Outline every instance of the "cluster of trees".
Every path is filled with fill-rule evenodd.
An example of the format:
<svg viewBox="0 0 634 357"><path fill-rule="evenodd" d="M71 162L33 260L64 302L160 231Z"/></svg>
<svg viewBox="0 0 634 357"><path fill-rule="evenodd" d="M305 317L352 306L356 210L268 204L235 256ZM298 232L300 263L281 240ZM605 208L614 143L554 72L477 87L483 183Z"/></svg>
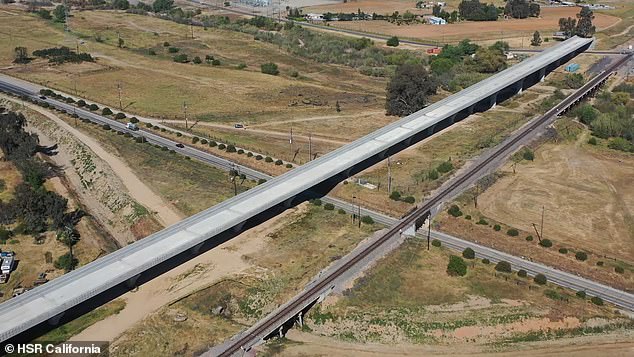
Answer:
<svg viewBox="0 0 634 357"><path fill-rule="evenodd" d="M95 61L93 57L88 53L77 53L69 48L64 46L57 48L56 47L37 50L36 49L33 53L34 56L44 58L48 58L49 62L53 63L60 64L68 62L72 63L91 62Z"/></svg>
<svg viewBox="0 0 634 357"><path fill-rule="evenodd" d="M571 17L565 18L560 18L559 23L560 31L564 33L567 37L571 37L576 35L582 37L588 38L593 36L596 30L595 26L592 23L594 16L592 11L589 7L585 6L581 8L580 13L576 15L576 19Z"/></svg>
<svg viewBox="0 0 634 357"><path fill-rule="evenodd" d="M504 9L504 14L511 17L515 18L522 19L529 17L538 17L540 13L540 5L536 3L525 0L507 0L507 3Z"/></svg>
<svg viewBox="0 0 634 357"><path fill-rule="evenodd" d="M497 7L493 4L480 3L480 0L463 0L459 5L459 11L460 17L467 20L476 21L496 21L498 17L499 13Z"/></svg>
<svg viewBox="0 0 634 357"><path fill-rule="evenodd" d="M437 4L433 6L432 10L432 14L437 17L439 17L450 23L454 23L458 21L459 17L459 13L455 10L450 13L449 13L442 8L442 6Z"/></svg>
<svg viewBox="0 0 634 357"><path fill-rule="evenodd" d="M423 64L405 64L397 67L394 75L388 83L386 93L386 115L392 115L405 116L413 113L423 108L428 105L430 96L436 94L439 85L435 77L429 74L426 68Z"/></svg>
<svg viewBox="0 0 634 357"><path fill-rule="evenodd" d="M74 231L74 225L78 223L84 213L80 210L67 212L67 200L56 193L47 190L43 185L46 179L55 173L48 165L34 157L36 152L45 152L44 148L40 147L37 135L25 131L26 119L21 113L7 112L0 123L0 148L3 152L6 159L12 162L20 172L24 180L16 187L13 199L7 202L0 201L0 224L7 225L18 223L14 231L26 234L35 234L49 230L65 231L72 232L66 234L67 239L78 239L78 235Z"/></svg>

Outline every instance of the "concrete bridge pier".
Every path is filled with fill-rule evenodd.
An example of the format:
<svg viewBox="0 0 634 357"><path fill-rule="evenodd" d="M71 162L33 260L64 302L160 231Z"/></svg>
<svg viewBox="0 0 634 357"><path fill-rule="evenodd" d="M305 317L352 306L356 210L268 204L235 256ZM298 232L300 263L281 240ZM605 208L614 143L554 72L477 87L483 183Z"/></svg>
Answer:
<svg viewBox="0 0 634 357"><path fill-rule="evenodd" d="M198 255L198 254L202 248L204 244L204 242L202 243L200 243L195 246L191 248L190 247L190 252L194 255Z"/></svg>
<svg viewBox="0 0 634 357"><path fill-rule="evenodd" d="M128 288L132 288L135 287L137 281L141 275L142 274L138 274L134 276L126 281L126 285Z"/></svg>
<svg viewBox="0 0 634 357"><path fill-rule="evenodd" d="M489 105L491 109L495 108L497 104L497 93L493 95L492 95L489 100Z"/></svg>
<svg viewBox="0 0 634 357"><path fill-rule="evenodd" d="M303 311L300 311L297 317L297 320L300 328L304 327L303 326Z"/></svg>
<svg viewBox="0 0 634 357"><path fill-rule="evenodd" d="M62 312L52 317L47 321L49 325L53 326L57 326L65 314L65 312Z"/></svg>
<svg viewBox="0 0 634 357"><path fill-rule="evenodd" d="M243 221L232 228L234 232L240 232L244 226L246 222L247 221Z"/></svg>
<svg viewBox="0 0 634 357"><path fill-rule="evenodd" d="M544 82L545 81L546 69L547 68L543 68L539 70L539 80L540 82Z"/></svg>

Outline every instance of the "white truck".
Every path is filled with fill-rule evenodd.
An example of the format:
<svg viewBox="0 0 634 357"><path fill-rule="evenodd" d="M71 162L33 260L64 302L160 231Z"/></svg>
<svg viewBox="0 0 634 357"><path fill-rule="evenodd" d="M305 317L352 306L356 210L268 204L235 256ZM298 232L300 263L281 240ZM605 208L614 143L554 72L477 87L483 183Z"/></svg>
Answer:
<svg viewBox="0 0 634 357"><path fill-rule="evenodd" d="M139 130L137 125L134 123L128 122L126 125L127 129L135 131Z"/></svg>
<svg viewBox="0 0 634 357"><path fill-rule="evenodd" d="M0 267L1 273L4 274L9 274L13 268L14 261L14 257L12 256L6 256L2 258L2 263Z"/></svg>

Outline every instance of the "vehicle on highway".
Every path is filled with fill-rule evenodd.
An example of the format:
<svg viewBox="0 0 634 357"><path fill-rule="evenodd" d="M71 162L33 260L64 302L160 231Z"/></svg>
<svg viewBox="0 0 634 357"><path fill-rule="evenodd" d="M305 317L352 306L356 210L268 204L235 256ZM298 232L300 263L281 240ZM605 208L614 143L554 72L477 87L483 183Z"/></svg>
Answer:
<svg viewBox="0 0 634 357"><path fill-rule="evenodd" d="M235 123L237 124L234 124L234 128L244 128L244 125L239 123Z"/></svg>
<svg viewBox="0 0 634 357"><path fill-rule="evenodd" d="M44 96L39 96L40 99L44 100L48 99Z"/></svg>
<svg viewBox="0 0 634 357"><path fill-rule="evenodd" d="M126 124L126 128L130 130L136 131L139 130L138 126L136 124L129 122Z"/></svg>
<svg viewBox="0 0 634 357"><path fill-rule="evenodd" d="M9 274L13 268L14 261L14 257L12 256L8 257L3 257L2 259L2 263L0 267L2 275L3 274Z"/></svg>
<svg viewBox="0 0 634 357"><path fill-rule="evenodd" d="M177 142L176 147L180 148L184 148L184 145L182 143L178 143Z"/></svg>

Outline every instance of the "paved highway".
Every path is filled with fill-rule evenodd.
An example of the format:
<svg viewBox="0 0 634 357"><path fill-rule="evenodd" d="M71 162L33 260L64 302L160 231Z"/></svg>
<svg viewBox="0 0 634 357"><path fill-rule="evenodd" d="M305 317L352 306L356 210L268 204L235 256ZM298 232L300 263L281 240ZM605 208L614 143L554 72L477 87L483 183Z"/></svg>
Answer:
<svg viewBox="0 0 634 357"><path fill-rule="evenodd" d="M274 204L281 203L324 179L402 140L417 131L422 130L450 115L494 93L497 88L501 88L563 55L588 43L585 39L573 39L561 45L496 75L470 88L433 105L420 112L392 124L325 156L196 215L153 235L109 255L0 305L0 338L4 340L37 323L55 317L66 309L100 292L129 279L176 254L198 245L216 234L241 224L244 220ZM174 142L144 131L150 141L175 146ZM74 109L78 114L99 122L100 116L84 110ZM4 87L19 94L30 95L11 83L4 83ZM183 152L192 155L206 155L198 150L187 148ZM59 107L72 113L73 108L69 105L58 102ZM217 161L217 165L233 165L225 160ZM119 129L126 131L119 122ZM47 98L48 103L55 102ZM293 183L296 178L301 181Z"/></svg>

